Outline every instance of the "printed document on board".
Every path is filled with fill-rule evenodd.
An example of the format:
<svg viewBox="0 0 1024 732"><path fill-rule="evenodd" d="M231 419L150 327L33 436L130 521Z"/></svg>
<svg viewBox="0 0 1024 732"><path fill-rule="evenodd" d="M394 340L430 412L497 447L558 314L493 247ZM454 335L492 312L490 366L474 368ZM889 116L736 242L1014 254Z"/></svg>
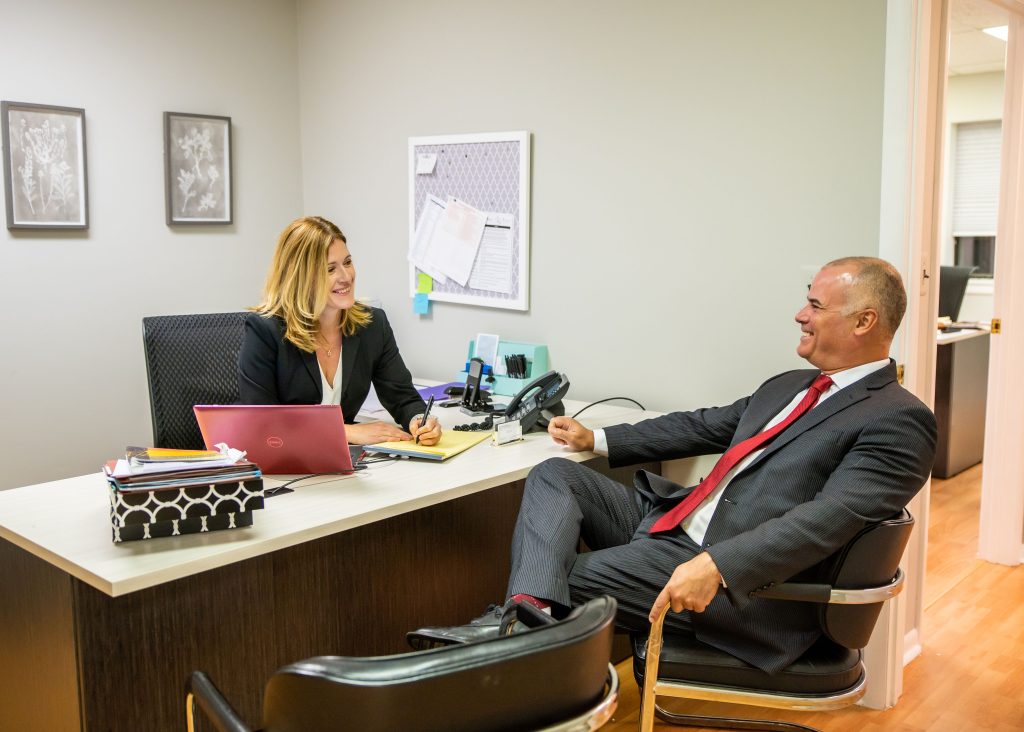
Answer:
<svg viewBox="0 0 1024 732"><path fill-rule="evenodd" d="M469 281L469 286L474 289L498 292L508 294L512 291L513 247L512 227L514 222L513 214L491 213L487 217L487 221L475 263Z"/></svg>
<svg viewBox="0 0 1024 732"><path fill-rule="evenodd" d="M408 259L413 265L439 283L447 284L447 278L442 272L431 264L427 254L429 250L437 223L446 207L445 202L433 195L429 195L420 215L408 255Z"/></svg>
<svg viewBox="0 0 1024 732"><path fill-rule="evenodd" d="M438 220L426 254L426 264L441 272L465 287L469 279L485 227L488 215L461 201L449 196L444 211Z"/></svg>

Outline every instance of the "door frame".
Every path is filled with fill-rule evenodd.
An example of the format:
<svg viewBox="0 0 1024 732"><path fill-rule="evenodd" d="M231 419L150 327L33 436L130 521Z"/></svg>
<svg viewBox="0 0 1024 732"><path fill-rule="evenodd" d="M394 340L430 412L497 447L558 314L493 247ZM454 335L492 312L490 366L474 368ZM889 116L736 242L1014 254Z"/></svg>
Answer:
<svg viewBox="0 0 1024 732"><path fill-rule="evenodd" d="M948 43L949 0L890 0L887 4L886 63L879 254L899 267L908 292L908 310L893 346L893 356L904 365L903 385L929 406L934 402L936 332L938 243L941 219L942 153ZM884 607L864 656L870 682L862 704L879 710L895 705L902 692L903 667L920 653L929 515L930 480L908 507L917 520L903 563L907 578L905 591Z"/></svg>
<svg viewBox="0 0 1024 732"><path fill-rule="evenodd" d="M979 557L990 562L1014 566L1024 561L1024 449L1024 382L1017 376L1024 371L1024 293L1014 291L1010 284L1024 282L1024 206L1015 205L1024 193L1024 0L1001 0L994 3L1010 11L1004 90L999 208L996 238L994 316L1001 324L1001 332L991 335L979 530Z"/></svg>

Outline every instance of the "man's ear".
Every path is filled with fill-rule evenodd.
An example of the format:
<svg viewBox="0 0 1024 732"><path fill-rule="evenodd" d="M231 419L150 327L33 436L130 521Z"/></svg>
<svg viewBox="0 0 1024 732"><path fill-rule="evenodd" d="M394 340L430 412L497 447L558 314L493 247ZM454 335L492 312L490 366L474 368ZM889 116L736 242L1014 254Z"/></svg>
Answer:
<svg viewBox="0 0 1024 732"><path fill-rule="evenodd" d="M877 311L872 308L868 308L858 313L855 328L856 333L862 335L869 332L878 325L879 317Z"/></svg>

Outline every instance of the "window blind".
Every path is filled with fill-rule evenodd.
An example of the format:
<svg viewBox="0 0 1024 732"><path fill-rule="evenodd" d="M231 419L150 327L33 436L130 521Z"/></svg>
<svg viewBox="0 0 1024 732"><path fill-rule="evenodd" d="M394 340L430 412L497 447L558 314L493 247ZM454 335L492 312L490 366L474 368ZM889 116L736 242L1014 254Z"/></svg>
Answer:
<svg viewBox="0 0 1024 732"><path fill-rule="evenodd" d="M957 125L954 177L953 206L953 236L994 236L996 232L998 207L1001 137L1001 121L965 123Z"/></svg>

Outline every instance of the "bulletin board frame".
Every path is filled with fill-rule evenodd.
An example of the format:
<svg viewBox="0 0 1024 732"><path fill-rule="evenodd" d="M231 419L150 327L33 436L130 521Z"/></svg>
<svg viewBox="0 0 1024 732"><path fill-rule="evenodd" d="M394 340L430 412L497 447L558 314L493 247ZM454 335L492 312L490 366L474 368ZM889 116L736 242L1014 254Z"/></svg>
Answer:
<svg viewBox="0 0 1024 732"><path fill-rule="evenodd" d="M410 137L408 143L409 205L409 252L412 250L420 215L431 194L444 201L451 196L481 211L511 215L512 225L510 293L473 288L469 280L464 287L451 278L445 283L434 282L429 300L525 311L529 309L530 200L530 132L512 131L434 136ZM419 155L437 155L431 174L417 174L417 160ZM411 261L409 267L410 297L416 296L419 270Z"/></svg>

